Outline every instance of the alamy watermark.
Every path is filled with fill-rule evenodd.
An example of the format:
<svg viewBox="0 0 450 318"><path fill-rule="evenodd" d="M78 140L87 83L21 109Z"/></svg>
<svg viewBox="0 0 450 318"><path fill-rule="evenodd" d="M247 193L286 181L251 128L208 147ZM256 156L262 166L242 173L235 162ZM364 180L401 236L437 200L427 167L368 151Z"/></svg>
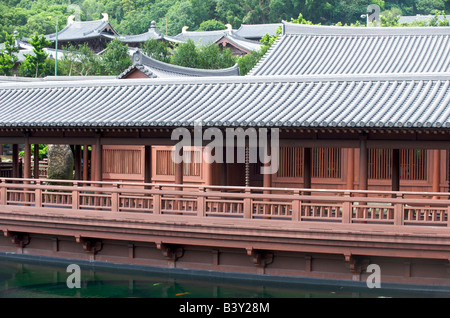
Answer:
<svg viewBox="0 0 450 318"><path fill-rule="evenodd" d="M374 288L381 288L381 269L379 265L375 264L369 264L367 267L366 272L371 273L368 277L367 276L366 283L367 287L371 289Z"/></svg>
<svg viewBox="0 0 450 318"><path fill-rule="evenodd" d="M207 163L257 163L259 162L263 164L260 170L261 174L272 174L277 172L279 167L279 128L257 128L250 127L245 129L241 128L227 128L223 131L218 128L211 127L204 130L201 125L195 124L193 132L193 137L190 130L186 128L177 128L172 131L171 139L180 141L172 148L172 159L174 163L191 163L191 159L194 163L199 163L204 160ZM195 150L202 150L202 156L191 158L191 156L184 156L182 150L193 146ZM225 155L223 150L226 149Z"/></svg>
<svg viewBox="0 0 450 318"><path fill-rule="evenodd" d="M76 288L81 288L81 270L79 265L75 264L69 264L66 270L67 273L71 273L66 280L67 287L71 289Z"/></svg>

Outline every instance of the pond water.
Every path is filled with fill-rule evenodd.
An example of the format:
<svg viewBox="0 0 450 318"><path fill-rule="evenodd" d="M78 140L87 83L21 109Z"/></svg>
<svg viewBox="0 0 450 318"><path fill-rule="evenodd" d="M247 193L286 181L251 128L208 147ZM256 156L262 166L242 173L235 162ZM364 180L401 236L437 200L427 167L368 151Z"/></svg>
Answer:
<svg viewBox="0 0 450 318"><path fill-rule="evenodd" d="M119 268L79 265L80 270L80 288L68 288L67 280L73 282L72 271L67 271L68 264L59 263L51 264L47 262L5 258L0 257L0 298L149 298L296 298L343 298L426 297L450 297L450 293L423 291L375 289L335 285L324 285L246 280L232 278L174 274L169 272L157 272Z"/></svg>

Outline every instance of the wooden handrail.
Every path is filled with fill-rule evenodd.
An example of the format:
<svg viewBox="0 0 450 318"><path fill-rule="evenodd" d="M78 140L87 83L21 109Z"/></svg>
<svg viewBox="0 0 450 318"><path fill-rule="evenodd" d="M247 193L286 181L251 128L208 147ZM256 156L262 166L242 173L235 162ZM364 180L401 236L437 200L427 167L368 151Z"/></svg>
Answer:
<svg viewBox="0 0 450 318"><path fill-rule="evenodd" d="M159 214L170 213L192 215L206 218L210 215L249 218L258 218L287 219L297 222L306 221L329 221L345 223L362 222L383 223L403 226L410 224L449 226L450 199L434 199L435 196L449 197L450 193L416 192L401 192L378 191L280 188L216 186L195 185L153 184L122 182L103 182L36 179L0 178L0 205L20 204L27 207L40 208L62 207L73 210L82 209L102 210L114 212L129 211ZM271 193L263 193L269 188ZM417 197L405 198L410 195ZM371 197L367 194L378 195Z"/></svg>

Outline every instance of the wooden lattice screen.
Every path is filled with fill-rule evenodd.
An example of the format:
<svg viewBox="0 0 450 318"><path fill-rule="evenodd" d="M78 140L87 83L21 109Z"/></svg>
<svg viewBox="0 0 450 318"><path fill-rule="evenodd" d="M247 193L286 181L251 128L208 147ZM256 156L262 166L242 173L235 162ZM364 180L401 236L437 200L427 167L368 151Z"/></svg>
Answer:
<svg viewBox="0 0 450 318"><path fill-rule="evenodd" d="M183 165L183 176L201 176L201 151L192 151L188 150L183 152L183 158L184 156ZM172 158L171 150L156 150L156 175L175 175L175 165ZM190 155L190 163L187 162Z"/></svg>
<svg viewBox="0 0 450 318"><path fill-rule="evenodd" d="M317 178L341 178L342 169L341 168L341 148L312 148L312 177ZM292 178L303 177L303 148L299 147L292 147L286 146L284 147L280 147L279 158L279 169L277 173L277 177L288 177Z"/></svg>
<svg viewBox="0 0 450 318"><path fill-rule="evenodd" d="M400 149L400 180L427 180L427 151L424 149ZM371 179L379 179L377 180L391 179L392 175L392 149L369 149L368 156L368 177Z"/></svg>
<svg viewBox="0 0 450 318"><path fill-rule="evenodd" d="M103 172L113 174L141 174L143 170L141 156L142 158L141 150L113 149L103 149Z"/></svg>

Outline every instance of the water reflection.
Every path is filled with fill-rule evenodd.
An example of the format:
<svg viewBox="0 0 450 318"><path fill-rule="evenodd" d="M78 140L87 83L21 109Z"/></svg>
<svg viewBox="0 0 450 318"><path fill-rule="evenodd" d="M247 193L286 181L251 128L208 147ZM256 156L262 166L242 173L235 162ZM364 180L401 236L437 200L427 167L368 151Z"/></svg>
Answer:
<svg viewBox="0 0 450 318"><path fill-rule="evenodd" d="M110 268L102 269L81 265L81 288L68 288L66 282L69 275L66 271L67 265L50 265L25 261L0 260L0 298L56 298L60 297L97 298L236 298L296 298L379 297L450 297L450 293L399 291L375 290L337 286L326 286L274 283L264 283L239 281L235 280L191 276L187 278L180 275L134 271L120 269L114 270Z"/></svg>

